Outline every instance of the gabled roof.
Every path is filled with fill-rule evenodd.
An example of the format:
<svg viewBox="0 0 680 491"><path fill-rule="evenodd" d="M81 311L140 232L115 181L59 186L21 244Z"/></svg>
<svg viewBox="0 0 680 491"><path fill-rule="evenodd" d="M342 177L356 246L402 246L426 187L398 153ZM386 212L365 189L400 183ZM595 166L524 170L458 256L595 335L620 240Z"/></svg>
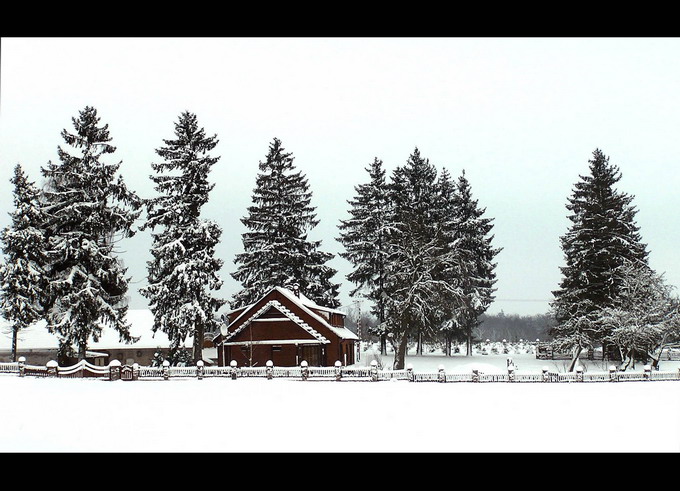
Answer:
<svg viewBox="0 0 680 491"><path fill-rule="evenodd" d="M234 337L249 325L252 321L272 308L275 308L289 319L302 328L319 341L325 344L330 343L330 340L329 340L314 329L307 323L284 306L278 300L269 300L263 307L259 309L243 321L241 325L233 332L224 336L228 339Z"/></svg>
<svg viewBox="0 0 680 491"><path fill-rule="evenodd" d="M355 333L344 327L333 326L322 316L318 314L315 310L325 311L345 316L344 312L338 310L317 305L303 295L298 296L290 290L280 287L274 287L256 302L245 308L229 325L233 325L239 323L243 323L233 334L228 332L228 325L222 325L220 337L230 337L239 332L253 320L264 313L270 308L274 306L290 319L322 342L329 342L329 341L296 315L276 300L271 300L259 309L255 310L257 305L261 303L266 297L271 296L273 292L278 292L309 316L313 318L326 328L342 339L350 339L359 340ZM326 341L321 341L318 336L324 339ZM288 310L287 314L282 309Z"/></svg>

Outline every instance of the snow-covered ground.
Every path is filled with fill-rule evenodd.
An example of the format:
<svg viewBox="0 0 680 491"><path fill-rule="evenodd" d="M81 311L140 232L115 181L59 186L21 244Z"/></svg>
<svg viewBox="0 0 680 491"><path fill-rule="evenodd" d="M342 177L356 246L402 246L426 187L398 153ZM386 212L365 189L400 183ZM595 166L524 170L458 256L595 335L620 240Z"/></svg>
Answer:
<svg viewBox="0 0 680 491"><path fill-rule="evenodd" d="M328 381L277 379L176 379L168 381L105 381L89 379L43 379L0 374L0 451L9 452L463 452L680 452L680 381L601 383L447 383ZM426 371L443 363L448 371L465 371L473 366L482 370L504 370L508 355L445 358L433 355L407 358L416 371ZM520 370L538 370L548 364L529 355L511 355ZM662 370L677 369L678 362L662 362Z"/></svg>

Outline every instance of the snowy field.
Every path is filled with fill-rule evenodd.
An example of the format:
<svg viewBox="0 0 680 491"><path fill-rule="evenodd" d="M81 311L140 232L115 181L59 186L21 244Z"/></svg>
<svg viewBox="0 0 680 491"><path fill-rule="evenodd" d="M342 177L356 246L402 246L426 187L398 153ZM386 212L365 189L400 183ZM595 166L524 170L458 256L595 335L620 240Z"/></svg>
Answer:
<svg viewBox="0 0 680 491"><path fill-rule="evenodd" d="M339 382L281 379L178 379L167 381L105 381L89 379L55 379L25 378L0 374L0 452L280 452L380 452L385 453L460 452L680 452L680 381L600 383L431 383L348 381ZM503 369L508 355L491 355L468 358L459 356L448 359L447 371L466 370L471 367ZM447 361L439 355L408 358L418 372ZM512 357L520 370L539 369L547 363L528 354ZM672 362L665 362L660 369L670 371Z"/></svg>

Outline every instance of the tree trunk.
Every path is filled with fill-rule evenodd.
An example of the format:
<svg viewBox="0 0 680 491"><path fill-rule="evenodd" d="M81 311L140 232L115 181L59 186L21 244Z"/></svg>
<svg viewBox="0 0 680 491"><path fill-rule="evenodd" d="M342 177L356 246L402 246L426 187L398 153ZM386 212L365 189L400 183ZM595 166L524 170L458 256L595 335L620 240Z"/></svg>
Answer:
<svg viewBox="0 0 680 491"><path fill-rule="evenodd" d="M467 333L466 342L466 356L472 356L472 330L468 329L466 335Z"/></svg>
<svg viewBox="0 0 680 491"><path fill-rule="evenodd" d="M582 347L578 347L575 351L568 370L569 372L573 372L575 369L576 364L579 358L583 348Z"/></svg>
<svg viewBox="0 0 680 491"><path fill-rule="evenodd" d="M13 329L12 334L12 361L15 362L17 361L17 347L18 333L18 329Z"/></svg>
<svg viewBox="0 0 680 491"><path fill-rule="evenodd" d="M387 341L386 334L382 334L380 337L380 354L382 355L386 355L387 353Z"/></svg>
<svg viewBox="0 0 680 491"><path fill-rule="evenodd" d="M87 346L84 344L79 346L78 356L78 360L81 361L86 359L86 354Z"/></svg>
<svg viewBox="0 0 680 491"><path fill-rule="evenodd" d="M447 334L446 336L445 334L445 356L449 357L452 356L452 344L451 335Z"/></svg>
<svg viewBox="0 0 680 491"><path fill-rule="evenodd" d="M407 349L408 341L408 334L404 333L395 352L393 367L394 370L401 370L405 368L405 357Z"/></svg>
<svg viewBox="0 0 680 491"><path fill-rule="evenodd" d="M204 332L203 326L196 326L194 334L193 347L193 364L196 365L198 361L202 360L202 355Z"/></svg>
<svg viewBox="0 0 680 491"><path fill-rule="evenodd" d="M422 333L420 329L418 330L417 339L417 345L416 354L420 356L423 354L422 337Z"/></svg>

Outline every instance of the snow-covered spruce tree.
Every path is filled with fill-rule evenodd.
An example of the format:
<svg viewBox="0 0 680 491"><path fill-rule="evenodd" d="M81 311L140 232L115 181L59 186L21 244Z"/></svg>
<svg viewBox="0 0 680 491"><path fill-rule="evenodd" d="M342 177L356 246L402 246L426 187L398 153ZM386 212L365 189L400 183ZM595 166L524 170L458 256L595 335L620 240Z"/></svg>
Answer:
<svg viewBox="0 0 680 491"><path fill-rule="evenodd" d="M386 333L382 324L385 320L383 295L386 272L385 260L386 250L385 236L389 211L388 187L382 161L376 158L366 170L369 175L369 182L355 186L356 196L348 201L350 218L340 221L338 241L344 246L345 252L339 254L354 266L353 271L347 275L347 279L356 285L349 295L354 296L359 294L371 301L372 305L371 312L379 321L375 329L369 329L369 333L380 337L381 354L386 354Z"/></svg>
<svg viewBox="0 0 680 491"><path fill-rule="evenodd" d="M283 148L279 139L273 138L264 162L260 161L256 184L247 216L241 220L248 230L242 236L244 252L236 255L235 262L237 269L231 276L242 284L242 289L234 295L232 307L236 308L253 303L275 286L290 286L296 283L304 295L317 304L329 307L338 307L338 285L330 281L337 271L326 264L334 255L319 250L322 241L312 241L307 238L308 232L318 224L315 209L311 204L312 195L307 179L294 165L294 157Z"/></svg>
<svg viewBox="0 0 680 491"><path fill-rule="evenodd" d="M385 324L389 338L395 349L394 369L403 369L409 338L435 338L439 327L445 320L452 318L454 310L460 302L462 293L459 287L451 281L460 265L453 248L449 246L445 226L439 218L436 204L438 197L436 182L436 169L427 160L422 158L417 147L406 164L394 170L390 184L390 199L391 205L390 227L386 236L388 247L385 289Z"/></svg>
<svg viewBox="0 0 680 491"><path fill-rule="evenodd" d="M619 168L609 162L609 158L596 148L589 163L590 174L580 177L566 206L570 213L568 217L571 222L569 230L561 239L566 265L561 268L562 278L558 289L553 292L554 299L551 305L556 324L551 331L556 348L573 350L572 371L582 350L604 342L603 348L608 353L607 342L608 330L597 320L600 310L614 305L621 291L622 278L620 272L625 261L647 264L648 253L645 244L641 243L639 228L635 222L636 208L631 204L633 197L614 189L621 176Z"/></svg>
<svg viewBox="0 0 680 491"><path fill-rule="evenodd" d="M480 325L480 317L488 308L494 300L496 278L494 257L503 249L493 247L492 242L494 237L491 233L493 226L493 219L484 217L486 209L479 206L478 200L473 199L470 185L463 171L459 177L451 201L451 210L453 214L454 239L462 267L460 280L465 300L456 313L456 322L464 333L467 357L472 355L473 332Z"/></svg>
<svg viewBox="0 0 680 491"><path fill-rule="evenodd" d="M472 268L464 262L466 258L459 249L458 228L458 211L456 207L456 187L447 169L443 168L436 183L436 197L431 220L440 224L442 240L442 247L457 257L459 268L451 269L452 277L448 281L459 286L463 285L462 279L469 275L462 272ZM456 312L463 309L464 303L460 303L457 310L452 311L452 316L444 320L438 327L438 331L444 342L444 351L447 356L451 355L453 342L465 340L465 334L461 324L461 314Z"/></svg>
<svg viewBox="0 0 680 491"><path fill-rule="evenodd" d="M108 325L118 332L121 339L129 342L133 340L126 322L128 282L125 268L115 254L114 248L117 241L134 234L133 225L140 212L140 201L136 194L128 189L118 171L120 163L105 163L104 157L114 152L107 125L100 126L96 109L87 106L73 121L75 134L62 130L62 137L71 148L68 152L58 147L59 163L50 162L41 170L46 181L43 191L41 211L44 215L44 226L46 245L44 312L48 330L59 336L63 354L75 347L79 359L84 359L90 339L97 341L104 326Z"/></svg>
<svg viewBox="0 0 680 491"><path fill-rule="evenodd" d="M607 334L606 340L619 349L621 362L620 368L624 370L638 361L646 361L651 357L654 366L658 366L663 349L671 342L677 342L680 338L680 313L678 299L673 293L673 288L664 281L663 276L652 270L647 264L625 260L619 268L619 275L621 279L620 292L613 305L605 307L598 313L598 323Z"/></svg>
<svg viewBox="0 0 680 491"><path fill-rule="evenodd" d="M10 213L11 224L3 230L0 238L5 259L0 268L0 305L3 317L11 323L12 345L12 361L17 361L17 345L19 331L29 326L42 317L42 305L45 282L44 267L45 263L44 250L43 214L40 208L40 192L33 182L29 181L20 164L17 164L11 182L14 186L14 211Z"/></svg>
<svg viewBox="0 0 680 491"><path fill-rule="evenodd" d="M214 297L211 291L218 290L223 282L217 274L224 262L215 257L215 247L219 243L222 231L215 222L200 218L201 210L214 186L207 180L211 168L219 159L208 154L218 143L216 135L207 137L203 128L199 128L195 114L184 111L175 124L175 139L163 140L165 145L155 150L164 161L151 164L156 174L150 177L159 196L145 200L147 220L142 229L152 229L152 260L147 263L148 285L139 291L149 300L150 308L154 315L153 332L160 330L167 335L171 343L168 359L173 365L186 360L184 344L188 336L193 337L192 359L194 364L202 359L204 334L217 328L216 312L226 301Z"/></svg>

